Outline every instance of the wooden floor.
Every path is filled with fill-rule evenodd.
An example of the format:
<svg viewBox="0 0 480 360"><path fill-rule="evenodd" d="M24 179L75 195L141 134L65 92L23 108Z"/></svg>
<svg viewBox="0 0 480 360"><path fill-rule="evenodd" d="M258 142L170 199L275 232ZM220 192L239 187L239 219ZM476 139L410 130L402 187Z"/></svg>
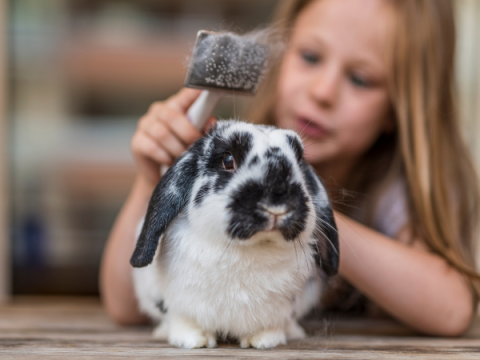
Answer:
<svg viewBox="0 0 480 360"><path fill-rule="evenodd" d="M467 334L461 338L454 339L423 337L416 335L394 322L385 320L343 319L318 320L306 322L305 326L312 335L307 339L269 350L240 349L237 344L221 344L217 349L207 349L185 350L172 347L165 343L155 341L150 337L151 327L120 328L113 324L102 309L97 299L33 298L16 298L12 303L0 306L0 359L124 359L192 358L199 359L207 359L229 357L244 359L431 359L480 359L480 320L475 321Z"/></svg>

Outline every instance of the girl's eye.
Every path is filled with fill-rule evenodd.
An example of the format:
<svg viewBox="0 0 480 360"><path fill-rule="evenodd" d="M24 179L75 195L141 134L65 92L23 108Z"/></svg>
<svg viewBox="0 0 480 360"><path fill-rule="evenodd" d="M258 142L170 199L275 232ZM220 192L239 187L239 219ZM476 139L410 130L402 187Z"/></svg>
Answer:
<svg viewBox="0 0 480 360"><path fill-rule="evenodd" d="M226 170L232 171L236 170L236 164L235 160L233 156L230 152L225 152L223 155L223 165Z"/></svg>
<svg viewBox="0 0 480 360"><path fill-rule="evenodd" d="M371 86L370 82L364 78L358 75L353 74L351 75L350 76L350 80L352 84L358 87L367 88Z"/></svg>
<svg viewBox="0 0 480 360"><path fill-rule="evenodd" d="M305 63L313 65L318 63L320 60L320 56L317 54L313 52L309 51L302 51L301 53L301 57Z"/></svg>

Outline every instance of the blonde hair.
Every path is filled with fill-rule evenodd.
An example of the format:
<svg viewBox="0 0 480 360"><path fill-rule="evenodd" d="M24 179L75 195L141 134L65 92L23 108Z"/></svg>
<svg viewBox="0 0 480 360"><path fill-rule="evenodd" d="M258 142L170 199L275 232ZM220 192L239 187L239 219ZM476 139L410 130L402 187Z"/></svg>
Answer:
<svg viewBox="0 0 480 360"><path fill-rule="evenodd" d="M366 223L370 223L375 204L388 183L401 174L406 179L410 225L414 236L421 236L430 249L442 257L452 266L469 278L477 296L480 292L479 276L476 271L474 245L477 239L477 224L480 220L479 192L479 181L469 153L461 134L454 93L454 73L455 33L452 3L448 0L385 0L390 2L395 10L396 20L393 36L388 82L393 116L397 122L394 134L383 134L357 163L347 190L368 194L370 199L377 199L370 203ZM273 112L279 68L279 64L271 69L269 80L264 83L252 108L250 118L273 124L274 120ZM276 13L276 24L280 24L284 36L288 39L292 26L299 13L314 0L286 0Z"/></svg>

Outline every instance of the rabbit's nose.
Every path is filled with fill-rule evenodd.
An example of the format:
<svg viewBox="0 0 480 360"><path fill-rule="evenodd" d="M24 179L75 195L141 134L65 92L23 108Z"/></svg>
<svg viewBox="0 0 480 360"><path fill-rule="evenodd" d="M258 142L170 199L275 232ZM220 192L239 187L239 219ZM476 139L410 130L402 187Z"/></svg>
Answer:
<svg viewBox="0 0 480 360"><path fill-rule="evenodd" d="M263 208L268 215L268 223L265 230L270 231L277 230L285 222L285 218L289 216L290 210L287 206L265 206Z"/></svg>
<svg viewBox="0 0 480 360"><path fill-rule="evenodd" d="M289 209L285 206L262 206L265 211L269 214L275 216L279 216L287 214L289 211Z"/></svg>

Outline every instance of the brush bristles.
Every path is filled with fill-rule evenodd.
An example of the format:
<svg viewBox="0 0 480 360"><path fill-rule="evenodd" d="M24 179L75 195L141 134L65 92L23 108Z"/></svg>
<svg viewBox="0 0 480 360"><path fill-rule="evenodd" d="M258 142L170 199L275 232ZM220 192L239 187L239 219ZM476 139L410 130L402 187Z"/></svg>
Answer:
<svg viewBox="0 0 480 360"><path fill-rule="evenodd" d="M267 65L269 53L269 49L267 45L260 43L251 38L237 35L231 33L219 34L210 32L200 31L197 37L194 51L185 83L187 87L205 88L255 93L267 70Z"/></svg>

